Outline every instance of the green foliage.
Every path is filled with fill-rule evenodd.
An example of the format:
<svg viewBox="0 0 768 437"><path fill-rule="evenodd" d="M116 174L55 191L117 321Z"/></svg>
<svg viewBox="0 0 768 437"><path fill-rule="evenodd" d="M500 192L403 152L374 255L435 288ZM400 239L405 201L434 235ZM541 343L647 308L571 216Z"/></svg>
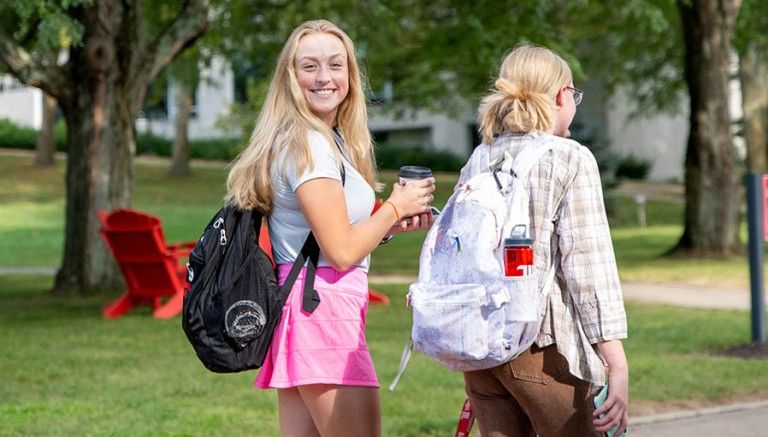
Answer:
<svg viewBox="0 0 768 437"><path fill-rule="evenodd" d="M206 139L189 140L189 152L191 158L228 161L233 159L239 152L241 148L241 142L237 139L232 139L224 138L220 139L212 138ZM170 156L172 144L171 140L165 138L147 134L140 134L136 140L137 152L138 155Z"/></svg>
<svg viewBox="0 0 768 437"><path fill-rule="evenodd" d="M192 158L215 160L232 160L240 150L243 144L237 139L211 139L199 139L190 141L190 154ZM34 150L39 131L29 127L20 126L7 119L0 119L0 148L25 149ZM142 155L170 156L171 146L171 140L149 134L141 133L136 139L137 154ZM56 124L54 134L57 151L66 151L66 125L61 121Z"/></svg>
<svg viewBox="0 0 768 437"><path fill-rule="evenodd" d="M739 53L744 53L751 45L756 50L765 53L768 49L768 2L761 0L743 0L739 15L737 20L734 38L734 45Z"/></svg>
<svg viewBox="0 0 768 437"><path fill-rule="evenodd" d="M616 178L621 179L621 178L636 179L646 179L651 168L652 164L650 160L637 157L634 155L630 155L623 157L619 160L615 173Z"/></svg>
<svg viewBox="0 0 768 437"><path fill-rule="evenodd" d="M368 97L378 94L386 84L393 90L391 98L383 103L382 110L400 114L416 108L431 109L443 112L456 112L466 107L467 102L473 107L492 82L504 54L517 44L526 41L544 45L562 53L577 74L581 72L573 44L579 40L560 37L563 30L587 1L545 2L534 0L517 1L500 8L497 1L438 0L427 2L415 2L407 0L381 1L326 0L309 2L282 2L279 7L265 7L257 0L228 0L223 12L215 17L211 27L224 51L253 74L253 85L259 93L250 104L236 108L245 112L240 118L244 132L250 131L266 87L258 82L268 82L279 51L293 28L304 21L324 17L335 23L347 32L355 43L359 60L369 84Z"/></svg>
<svg viewBox="0 0 768 437"><path fill-rule="evenodd" d="M674 0L632 1L617 2L602 0L590 0L583 8L569 16L570 25L566 27L568 37L580 42L577 52L589 77L602 83L610 91L615 91L619 86L627 85L623 88L635 102L634 113L638 115L657 115L657 111L680 112L682 99L687 90L683 72L684 64L683 37L677 9Z"/></svg>
<svg viewBox="0 0 768 437"><path fill-rule="evenodd" d="M595 127L585 123L581 115L578 112L570 128L571 132L571 138L590 149L596 160L600 174L602 188L604 195L604 201L607 214L609 218L613 218L617 213L616 199L612 192L617 187L619 182L615 175L616 163L616 155L606 142L602 141L597 138L597 131Z"/></svg>
<svg viewBox="0 0 768 437"><path fill-rule="evenodd" d="M39 132L33 128L21 126L16 124L9 120L0 118L0 148L25 149L35 150L36 141ZM66 150L66 128L63 122L56 123L54 134L54 139L57 150L61 151Z"/></svg>
<svg viewBox="0 0 768 437"><path fill-rule="evenodd" d="M0 23L6 23L12 37L26 48L35 50L35 55L53 57L61 51L80 44L85 30L83 25L71 16L72 10L80 6L92 4L93 0L29 0L27 1L10 1L0 5Z"/></svg>

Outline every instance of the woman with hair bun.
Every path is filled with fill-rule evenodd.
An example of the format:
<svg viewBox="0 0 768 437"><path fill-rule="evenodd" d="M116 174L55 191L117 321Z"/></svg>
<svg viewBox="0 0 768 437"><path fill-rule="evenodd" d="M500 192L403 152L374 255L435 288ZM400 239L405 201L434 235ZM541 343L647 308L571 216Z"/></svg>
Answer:
<svg viewBox="0 0 768 437"><path fill-rule="evenodd" d="M302 291L307 269L303 268L283 309L264 364L255 381L256 388L277 388L280 432L285 436L380 436L380 402L377 376L365 341L365 319L368 302L368 269L370 253L386 238L394 234L428 228L434 221L429 210L434 184L433 177L393 187L390 197L371 215L378 184L361 77L352 42L345 32L324 19L302 23L291 34L280 53L271 83L249 144L233 164L227 181L229 205L257 209L267 216L279 284L283 284L310 231L321 249L314 285L321 301L314 310L305 311L302 305Z"/></svg>
<svg viewBox="0 0 768 437"><path fill-rule="evenodd" d="M527 187L531 201L531 234L538 237L534 244L535 269L545 272L555 268L555 280L540 285L547 286L544 318L534 344L525 352L502 366L464 373L465 389L476 414L482 436L599 436L613 429L618 436L626 429L628 420L628 367L621 340L627 336L626 314L604 204L597 164L590 150L569 138L569 127L584 93L574 87L570 68L563 59L548 49L529 45L520 45L505 57L493 90L482 100L478 112L479 129L483 140L461 172L459 184L465 183L475 174L489 169L505 152L513 158L526 145L536 141L536 147L551 147L552 152L544 155L531 171ZM551 193L555 203L554 226L544 226L546 202ZM607 398L600 408L595 408L594 397L608 385Z"/></svg>

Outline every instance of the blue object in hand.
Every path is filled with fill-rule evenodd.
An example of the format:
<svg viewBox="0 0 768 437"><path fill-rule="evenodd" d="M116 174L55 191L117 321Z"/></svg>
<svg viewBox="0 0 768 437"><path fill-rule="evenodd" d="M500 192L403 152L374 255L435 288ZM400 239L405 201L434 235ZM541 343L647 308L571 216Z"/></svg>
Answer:
<svg viewBox="0 0 768 437"><path fill-rule="evenodd" d="M594 402L595 408L598 408L604 404L607 398L608 394L608 385L606 384L597 395L594 396ZM616 434L618 427L613 427L607 432L603 434L607 437L623 437L627 436L627 432L626 428L621 434ZM602 413L599 417L603 417L606 413Z"/></svg>

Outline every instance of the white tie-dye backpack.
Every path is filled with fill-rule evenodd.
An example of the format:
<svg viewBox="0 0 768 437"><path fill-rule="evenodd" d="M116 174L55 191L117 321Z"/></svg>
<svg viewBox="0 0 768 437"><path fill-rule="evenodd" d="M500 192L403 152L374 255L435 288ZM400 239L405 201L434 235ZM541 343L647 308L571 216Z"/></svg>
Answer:
<svg viewBox="0 0 768 437"><path fill-rule="evenodd" d="M410 286L408 297L413 308L412 338L414 347L452 371L468 371L489 368L505 363L518 355L531 345L539 331L544 312L543 304L545 295L551 285L553 269L549 271L543 290L538 288L540 275L534 267L525 277L509 277L504 275L503 252L505 238L523 229L526 238L530 238L530 201L526 184L531 168L553 147L540 137L525 144L513 159L509 151L504 152L503 160L493 169L476 174L455 191L427 235L422 247L418 280ZM548 201L547 214L554 216L551 195ZM503 144L494 144L494 150L504 150ZM543 220L544 226L551 226L553 220Z"/></svg>

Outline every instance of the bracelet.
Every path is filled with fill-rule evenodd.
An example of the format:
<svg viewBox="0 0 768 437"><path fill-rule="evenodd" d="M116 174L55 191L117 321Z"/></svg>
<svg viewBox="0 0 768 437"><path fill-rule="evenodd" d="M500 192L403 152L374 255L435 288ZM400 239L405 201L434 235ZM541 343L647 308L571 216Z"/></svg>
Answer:
<svg viewBox="0 0 768 437"><path fill-rule="evenodd" d="M400 221L400 215L396 207L393 202L389 201L385 201L381 204L383 205L386 204L390 204L392 207L394 211L396 217L396 221Z"/></svg>
<svg viewBox="0 0 768 437"><path fill-rule="evenodd" d="M385 237L380 240L379 245L383 245L389 243L389 242L393 237L394 239L394 235L390 235L386 237Z"/></svg>

